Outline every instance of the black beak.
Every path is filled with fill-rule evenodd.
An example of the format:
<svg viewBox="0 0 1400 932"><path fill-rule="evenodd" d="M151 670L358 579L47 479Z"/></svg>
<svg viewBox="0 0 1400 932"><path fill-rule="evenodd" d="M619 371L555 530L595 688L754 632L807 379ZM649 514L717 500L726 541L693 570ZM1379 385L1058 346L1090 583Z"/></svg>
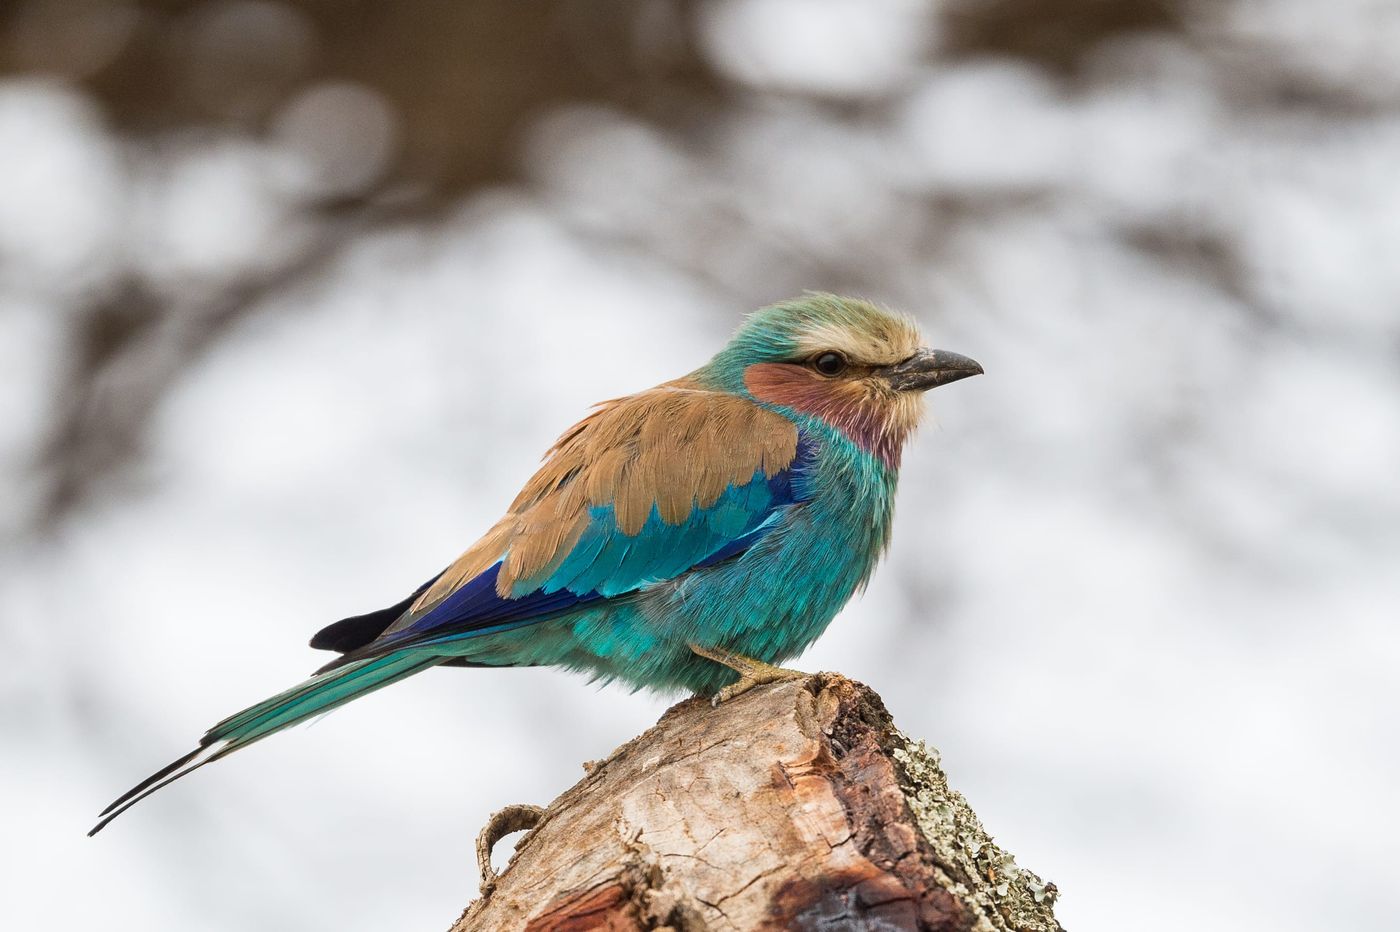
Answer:
<svg viewBox="0 0 1400 932"><path fill-rule="evenodd" d="M907 359L899 363L878 370L896 391L924 391L965 378L984 373L981 365L968 357L946 351L923 348Z"/></svg>

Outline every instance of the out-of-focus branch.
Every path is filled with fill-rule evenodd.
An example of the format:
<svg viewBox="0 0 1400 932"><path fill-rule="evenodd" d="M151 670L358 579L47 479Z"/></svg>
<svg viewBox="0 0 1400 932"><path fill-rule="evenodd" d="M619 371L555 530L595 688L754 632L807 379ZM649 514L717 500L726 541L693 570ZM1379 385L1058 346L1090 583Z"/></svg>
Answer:
<svg viewBox="0 0 1400 932"><path fill-rule="evenodd" d="M588 769L588 775L545 809L515 806L491 819L479 846L485 853L503 833L533 825L499 878L484 864L483 892L451 930L675 930L903 929L953 932L1059 932L1052 908L1057 892L994 844L963 797L949 788L935 752L899 733L876 693L840 676L820 674L752 692L717 708L695 698L671 708L656 726Z"/></svg>
<svg viewBox="0 0 1400 932"><path fill-rule="evenodd" d="M240 277L210 291L184 300L156 295L134 281L85 311L74 337L75 351L55 408L52 429L40 455L40 470L48 479L45 497L35 516L38 526L51 525L84 500L95 486L118 475L143 443L148 420L173 383L230 329L271 296L324 272L359 236L403 218L418 218L422 211L417 202L371 196L327 207L320 212L317 233L293 255L265 271Z"/></svg>
<svg viewBox="0 0 1400 932"><path fill-rule="evenodd" d="M50 73L68 76L139 162L163 143L210 132L264 140L282 111L308 89L347 82L376 94L392 114L393 149L374 190L361 190L342 201L285 204L311 234L295 253L256 269L234 270L221 282L192 284L162 290L147 283L137 268L116 277L119 283L71 307L68 344L45 438L32 455L32 469L43 481L43 498L34 506L27 531L48 530L139 461L150 416L188 369L268 297L318 278L359 236L390 221L428 225L463 198L489 184L518 180L522 132L540 114L574 102L598 102L658 119L682 101L724 97L695 44L693 0L657 5L634 0L602 6L565 0L523 5L509 0L429 0L412 4L327 4L309 0L237 5L197 0L137 0L129 3L27 4L14 17L0 16L0 81L12 74Z"/></svg>

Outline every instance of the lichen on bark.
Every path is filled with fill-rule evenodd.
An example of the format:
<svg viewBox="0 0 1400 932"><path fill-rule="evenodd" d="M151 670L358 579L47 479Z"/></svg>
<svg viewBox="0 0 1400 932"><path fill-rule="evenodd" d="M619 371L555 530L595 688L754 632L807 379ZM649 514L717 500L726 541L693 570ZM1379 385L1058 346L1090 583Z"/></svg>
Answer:
<svg viewBox="0 0 1400 932"><path fill-rule="evenodd" d="M934 850L934 858L965 902L976 903L991 929L997 932L1058 932L1061 928L1052 911L1059 892L1056 886L1017 864L1014 857L995 843L962 795L948 786L938 752L897 732L898 740L890 752L915 821Z"/></svg>

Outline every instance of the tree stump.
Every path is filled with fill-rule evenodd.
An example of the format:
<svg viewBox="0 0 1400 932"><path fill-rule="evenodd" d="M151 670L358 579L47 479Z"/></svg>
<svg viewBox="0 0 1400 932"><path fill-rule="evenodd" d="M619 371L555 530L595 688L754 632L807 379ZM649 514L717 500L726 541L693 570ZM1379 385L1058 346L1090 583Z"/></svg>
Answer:
<svg viewBox="0 0 1400 932"><path fill-rule="evenodd" d="M673 706L655 726L599 763L585 765L587 776L546 808L516 805L494 815L478 841L483 893L452 926L452 932L556 932L658 930L927 930L943 932L1062 932L1051 911L1057 892L994 844L962 797L949 788L935 752L899 733L877 695L865 686L830 673L763 687L715 708L700 698ZM506 870L496 877L489 863L490 849L504 834L529 827Z"/></svg>

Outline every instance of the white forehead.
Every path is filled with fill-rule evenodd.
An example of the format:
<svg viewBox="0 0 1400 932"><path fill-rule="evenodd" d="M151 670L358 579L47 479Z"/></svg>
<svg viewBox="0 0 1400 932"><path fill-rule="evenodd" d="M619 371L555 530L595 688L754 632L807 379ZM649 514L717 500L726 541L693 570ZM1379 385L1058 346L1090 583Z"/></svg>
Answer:
<svg viewBox="0 0 1400 932"><path fill-rule="evenodd" d="M841 351L854 363L872 365L887 365L899 362L914 354L922 345L922 338L912 319L863 304L848 308L853 313L841 315L840 319L813 321L798 337L799 348L806 354L829 350Z"/></svg>

